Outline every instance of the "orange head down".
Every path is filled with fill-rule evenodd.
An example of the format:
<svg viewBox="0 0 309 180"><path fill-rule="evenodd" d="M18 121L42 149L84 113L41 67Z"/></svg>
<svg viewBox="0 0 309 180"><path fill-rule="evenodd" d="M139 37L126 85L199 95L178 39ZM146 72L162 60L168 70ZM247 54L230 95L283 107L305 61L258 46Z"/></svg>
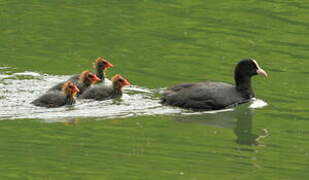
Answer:
<svg viewBox="0 0 309 180"><path fill-rule="evenodd" d="M80 78L79 78L82 83L90 84L94 84L96 82L102 80L99 78L94 74L90 71L83 71L80 76Z"/></svg>
<svg viewBox="0 0 309 180"><path fill-rule="evenodd" d="M114 87L119 88L126 86L131 85L128 80L123 77L119 74L118 74L114 76L113 76L111 80L112 80Z"/></svg>
<svg viewBox="0 0 309 180"><path fill-rule="evenodd" d="M70 81L68 81L65 83L64 84L62 88L62 92L63 90L64 94L69 95L76 96L76 95L79 91L79 90L75 84L74 86L74 83Z"/></svg>

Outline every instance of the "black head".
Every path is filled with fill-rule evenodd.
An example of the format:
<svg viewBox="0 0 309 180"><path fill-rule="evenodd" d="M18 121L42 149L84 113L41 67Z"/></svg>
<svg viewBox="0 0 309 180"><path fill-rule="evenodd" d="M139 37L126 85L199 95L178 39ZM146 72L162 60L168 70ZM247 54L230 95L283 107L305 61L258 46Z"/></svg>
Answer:
<svg viewBox="0 0 309 180"><path fill-rule="evenodd" d="M250 78L251 77L255 75L260 74L266 76L267 76L267 73L262 69L261 69L256 61L257 60L251 59L243 59L245 60L241 60L236 66L235 71L235 79L243 78L248 77Z"/></svg>

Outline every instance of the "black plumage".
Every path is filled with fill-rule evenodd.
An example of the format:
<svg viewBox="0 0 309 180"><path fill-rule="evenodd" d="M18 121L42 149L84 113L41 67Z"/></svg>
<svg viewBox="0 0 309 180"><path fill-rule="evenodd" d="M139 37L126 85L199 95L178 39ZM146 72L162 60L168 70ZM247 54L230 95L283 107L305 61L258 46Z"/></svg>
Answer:
<svg viewBox="0 0 309 180"><path fill-rule="evenodd" d="M120 89L114 89L113 87L109 86L94 86L85 91L83 94L79 96L79 98L86 99L102 100L106 100L111 99L118 98L122 96L122 90Z"/></svg>
<svg viewBox="0 0 309 180"><path fill-rule="evenodd" d="M93 86L88 89L82 94L78 97L80 98L85 99L106 100L121 97L123 93L122 94L122 89L125 85L126 86L131 84L124 78L120 75L115 75L112 79L112 86Z"/></svg>
<svg viewBox="0 0 309 180"><path fill-rule="evenodd" d="M106 78L105 75L105 71L109 68L113 67L113 64L112 64L108 61L102 57L98 57L95 61L94 67L96 70L96 76L100 78L101 80L96 83L99 83L104 82L105 78Z"/></svg>
<svg viewBox="0 0 309 180"><path fill-rule="evenodd" d="M68 81L70 81L72 82L78 87L79 91L78 95L82 94L86 89L90 87L90 85L97 81L101 80L100 79L90 71L84 71L79 75L75 75L71 77ZM66 81L57 84L48 90L48 92L55 91L60 91L65 83Z"/></svg>
<svg viewBox="0 0 309 180"><path fill-rule="evenodd" d="M264 70L260 68L256 61L252 59L246 59L239 62L236 66L234 73L235 85L230 84L221 82L202 82L198 83L182 84L174 86L163 91L161 99L163 104L180 107L187 108L195 110L216 110L221 109L235 105L248 102L251 98L255 96L251 86L251 77L255 75L260 74L267 76L267 74Z"/></svg>
<svg viewBox="0 0 309 180"><path fill-rule="evenodd" d="M66 105L71 105L75 103L75 99L74 97L79 90L78 89L72 82L69 81L65 83L64 84L61 91L51 91L44 94L38 98L31 102L31 104L33 104L36 106L47 107L58 107Z"/></svg>

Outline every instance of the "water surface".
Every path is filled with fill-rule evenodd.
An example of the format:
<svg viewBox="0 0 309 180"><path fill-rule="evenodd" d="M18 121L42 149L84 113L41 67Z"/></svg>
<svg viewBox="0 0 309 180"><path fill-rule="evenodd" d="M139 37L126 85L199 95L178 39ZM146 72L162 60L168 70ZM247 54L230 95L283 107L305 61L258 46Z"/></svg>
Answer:
<svg viewBox="0 0 309 180"><path fill-rule="evenodd" d="M235 1L221 0L197 1L181 0L159 1L150 0L140 1L135 0L101 1L61 0L48 1L32 0L28 1L12 0L0 0L0 127L0 179L187 179L308 179L309 139L308 97L309 87L308 34L309 4L304 0L294 1L266 0ZM233 83L233 67L242 58L254 58L269 73L269 78L253 77L253 86L258 100L258 107L247 104L226 111L206 113L195 113L177 108L162 107L159 102L158 93L160 89L179 83L211 80ZM134 86L126 88L124 97L120 100L103 102L78 101L76 106L51 109L33 107L28 103L55 83L66 79L71 75L92 68L92 62L99 56L104 56L116 66L108 71L108 77L121 72ZM267 107L259 103L268 103Z"/></svg>

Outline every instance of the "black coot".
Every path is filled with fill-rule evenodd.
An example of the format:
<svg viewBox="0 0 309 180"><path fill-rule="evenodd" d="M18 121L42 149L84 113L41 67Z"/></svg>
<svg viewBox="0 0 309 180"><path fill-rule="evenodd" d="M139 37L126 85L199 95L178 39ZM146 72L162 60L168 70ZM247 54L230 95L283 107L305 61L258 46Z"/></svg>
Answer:
<svg viewBox="0 0 309 180"><path fill-rule="evenodd" d="M75 103L75 101L74 97L79 91L79 89L70 81L68 81L63 84L62 89L61 91L52 91L48 92L36 99L32 102L30 102L36 106L47 107L58 107L66 105L71 105Z"/></svg>
<svg viewBox="0 0 309 180"><path fill-rule="evenodd" d="M221 82L206 82L186 84L181 84L167 89L163 91L161 99L163 104L175 106L197 110L217 110L243 103L250 101L251 98L255 96L251 86L251 77L258 74L262 75L267 76L267 74L264 70L260 68L257 62L253 59L244 59L239 62L236 66L234 74L236 85L233 85Z"/></svg>

